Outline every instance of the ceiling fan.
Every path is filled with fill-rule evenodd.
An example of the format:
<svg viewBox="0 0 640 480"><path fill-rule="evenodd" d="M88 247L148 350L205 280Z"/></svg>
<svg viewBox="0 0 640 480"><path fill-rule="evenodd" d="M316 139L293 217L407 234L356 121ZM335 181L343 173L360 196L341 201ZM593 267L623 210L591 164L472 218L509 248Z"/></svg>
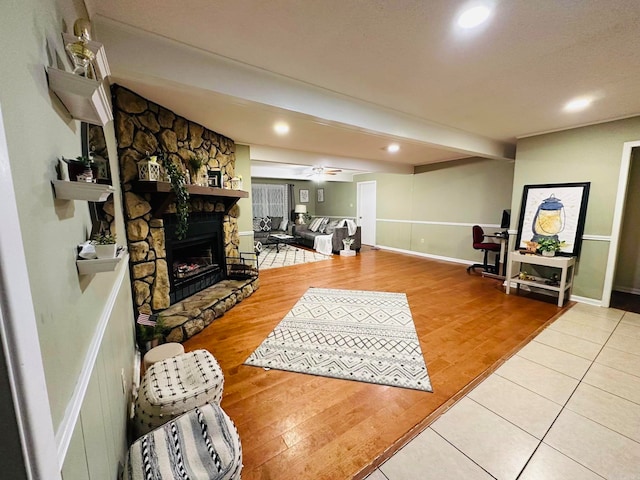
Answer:
<svg viewBox="0 0 640 480"><path fill-rule="evenodd" d="M312 167L311 171L312 172L306 176L311 177L311 176L330 175L335 175L343 171L340 169L329 169L322 167Z"/></svg>

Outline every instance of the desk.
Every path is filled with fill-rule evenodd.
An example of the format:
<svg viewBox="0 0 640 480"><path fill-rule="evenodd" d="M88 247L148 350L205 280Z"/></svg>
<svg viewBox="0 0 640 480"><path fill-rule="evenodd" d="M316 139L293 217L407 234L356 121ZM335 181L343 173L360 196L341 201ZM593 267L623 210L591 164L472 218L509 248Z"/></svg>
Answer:
<svg viewBox="0 0 640 480"><path fill-rule="evenodd" d="M539 255L527 255L514 251L509 254L509 260L507 265L506 294L510 294L511 283L515 282L519 291L520 285L526 285L542 289L553 291L558 293L558 307L563 306L565 297L569 298L572 287L576 257L567 257L561 256L547 257ZM549 285L545 283L545 279L537 278L528 279L524 280L519 278L520 268L523 263L557 268L561 270L560 282L558 286Z"/></svg>
<svg viewBox="0 0 640 480"><path fill-rule="evenodd" d="M485 239L486 238L498 239L500 246L499 258L498 262L502 265L502 268L499 268L496 274L484 272L483 271L482 275L494 278L503 279L505 278L507 267L507 251L509 235L507 231L504 232L498 232L492 235L485 235Z"/></svg>

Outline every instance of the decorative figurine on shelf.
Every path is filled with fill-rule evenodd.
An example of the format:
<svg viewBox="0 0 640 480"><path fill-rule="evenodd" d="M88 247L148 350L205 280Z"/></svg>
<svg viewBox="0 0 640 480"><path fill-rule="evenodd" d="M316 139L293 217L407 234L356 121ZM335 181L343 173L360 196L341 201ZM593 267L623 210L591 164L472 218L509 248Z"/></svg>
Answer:
<svg viewBox="0 0 640 480"><path fill-rule="evenodd" d="M90 25L88 20L80 18L74 24L74 34L77 38L77 41L66 44L65 48L69 54L74 64L73 74L89 78L94 78L95 76L90 68L91 64L95 58L95 53L88 48L87 44L91 40L90 31Z"/></svg>
<svg viewBox="0 0 640 480"><path fill-rule="evenodd" d="M525 241L526 249L525 253L530 254L535 254L537 251L538 247L538 243L533 241Z"/></svg>
<svg viewBox="0 0 640 480"><path fill-rule="evenodd" d="M147 158L142 160L137 164L138 172L138 176L139 180L146 181L160 181L161 174L160 169L160 165L157 161L157 156L150 156L147 151Z"/></svg>
<svg viewBox="0 0 640 480"><path fill-rule="evenodd" d="M73 181L92 183L94 183L97 176L97 167L94 163L92 157L83 156L79 156L75 159L67 159L63 157L61 163L59 161L60 179L67 179Z"/></svg>
<svg viewBox="0 0 640 480"><path fill-rule="evenodd" d="M231 178L230 183L231 181L231 188L235 190L241 190L242 188L242 177L240 176L236 177Z"/></svg>

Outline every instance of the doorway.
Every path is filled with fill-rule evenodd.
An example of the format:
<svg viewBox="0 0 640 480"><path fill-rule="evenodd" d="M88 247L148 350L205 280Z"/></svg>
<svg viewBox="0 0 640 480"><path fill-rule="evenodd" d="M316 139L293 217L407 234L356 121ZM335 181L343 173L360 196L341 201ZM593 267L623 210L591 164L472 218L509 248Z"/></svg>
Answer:
<svg viewBox="0 0 640 480"><path fill-rule="evenodd" d="M376 181L357 182L357 223L361 228L361 243L365 245L376 246Z"/></svg>
<svg viewBox="0 0 640 480"><path fill-rule="evenodd" d="M640 141L634 142L626 142L623 147L616 202L613 216L611 240L607 262L601 306L609 308L613 291L624 287L621 283L637 283L637 293L640 293L640 265L631 265L637 272L629 275L627 266L616 268L625 260L621 256L630 255L640 260L640 253L637 240L625 236L623 229L623 224L634 219L630 216L635 214L631 197L636 198L634 190L638 190L640 179L636 173L635 178L632 170L638 170L640 166ZM636 288L625 286L630 289Z"/></svg>
<svg viewBox="0 0 640 480"><path fill-rule="evenodd" d="M619 237L615 272L610 307L619 308L630 311L640 312L640 244L637 238L637 227L640 223L640 209L632 208L640 203L640 148L636 147L631 152L627 187Z"/></svg>

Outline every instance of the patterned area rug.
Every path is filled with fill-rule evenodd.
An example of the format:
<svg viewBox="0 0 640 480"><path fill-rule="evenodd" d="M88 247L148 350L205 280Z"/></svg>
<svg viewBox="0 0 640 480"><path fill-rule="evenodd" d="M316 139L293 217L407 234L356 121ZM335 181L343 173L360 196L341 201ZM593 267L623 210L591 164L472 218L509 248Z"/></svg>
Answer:
<svg viewBox="0 0 640 480"><path fill-rule="evenodd" d="M279 253L274 245L266 245L258 257L259 266L259 270L288 266L331 259L332 257L308 250L303 249L290 245L280 245Z"/></svg>
<svg viewBox="0 0 640 480"><path fill-rule="evenodd" d="M406 297L404 293L397 293L310 288L256 350L250 356L244 364L262 367L407 388L433 392Z"/></svg>

